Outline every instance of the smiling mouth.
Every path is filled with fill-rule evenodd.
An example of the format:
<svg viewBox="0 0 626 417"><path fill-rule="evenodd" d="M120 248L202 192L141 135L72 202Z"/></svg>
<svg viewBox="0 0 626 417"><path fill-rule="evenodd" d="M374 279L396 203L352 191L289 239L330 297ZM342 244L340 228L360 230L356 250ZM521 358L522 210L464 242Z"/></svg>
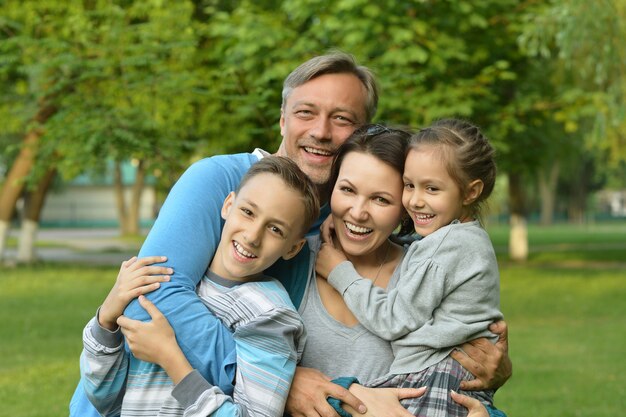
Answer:
<svg viewBox="0 0 626 417"><path fill-rule="evenodd" d="M414 221L417 223L426 223L433 219L436 216L433 214L429 214L417 213L413 215Z"/></svg>
<svg viewBox="0 0 626 417"><path fill-rule="evenodd" d="M328 157L333 156L333 152L321 149L306 146L302 148L308 153L311 154L318 156L323 156Z"/></svg>
<svg viewBox="0 0 626 417"><path fill-rule="evenodd" d="M372 233L373 229L360 226L344 221L344 224L350 233L359 236L364 236L369 234Z"/></svg>
<svg viewBox="0 0 626 417"><path fill-rule="evenodd" d="M252 253L247 251L242 245L235 241L233 241L233 246L236 252L236 253L245 258L250 259L254 259L258 257Z"/></svg>

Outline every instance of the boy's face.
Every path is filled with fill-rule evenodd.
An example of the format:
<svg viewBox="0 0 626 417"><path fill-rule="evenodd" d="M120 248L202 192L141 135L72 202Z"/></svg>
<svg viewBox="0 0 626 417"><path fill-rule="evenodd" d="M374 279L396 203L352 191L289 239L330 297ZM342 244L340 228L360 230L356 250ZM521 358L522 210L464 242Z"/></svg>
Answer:
<svg viewBox="0 0 626 417"><path fill-rule="evenodd" d="M281 257L289 259L297 254L305 242L302 229L304 207L300 193L290 188L275 174L263 173L252 178L239 190L238 194L231 193L224 202L221 215L226 220L219 244L210 267L211 271L224 278L244 281L262 272Z"/></svg>

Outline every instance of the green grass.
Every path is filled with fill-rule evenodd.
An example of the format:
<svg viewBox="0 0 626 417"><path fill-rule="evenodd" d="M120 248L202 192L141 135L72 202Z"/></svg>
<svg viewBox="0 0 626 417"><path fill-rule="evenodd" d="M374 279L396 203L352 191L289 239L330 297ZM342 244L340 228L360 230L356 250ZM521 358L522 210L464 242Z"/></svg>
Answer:
<svg viewBox="0 0 626 417"><path fill-rule="evenodd" d="M529 234L531 245L531 260L522 266L509 262L506 255L507 231L503 228L489 228L501 262L502 308L510 328L510 354L514 364L514 376L496 395L496 405L512 417L522 416L545 417L614 417L621 414L626 406L626 362L622 357L626 340L626 224L586 227L560 226L548 228L531 227ZM81 329L104 297L115 279L117 268L91 268L47 264L35 267L4 268L0 277L0 402L4 406L0 415L19 417L67 417L68 404L78 378L78 359L81 349Z"/></svg>

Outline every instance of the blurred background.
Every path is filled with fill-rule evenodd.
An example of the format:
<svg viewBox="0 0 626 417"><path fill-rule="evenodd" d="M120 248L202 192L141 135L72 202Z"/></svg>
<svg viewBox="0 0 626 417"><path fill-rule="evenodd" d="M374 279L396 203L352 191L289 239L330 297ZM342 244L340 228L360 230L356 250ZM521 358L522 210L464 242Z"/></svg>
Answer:
<svg viewBox="0 0 626 417"><path fill-rule="evenodd" d="M418 128L442 117L463 117L481 126L498 150L499 177L486 225L497 251L502 275L502 308L509 323L514 376L496 395L496 404L511 416L613 416L623 414L625 401L626 283L626 0L377 0L198 0L194 1L132 0L0 0L0 258L5 264L0 276L0 398L9 416L67 416L67 405L77 379L81 329L104 297L116 277L116 265L136 252L174 181L193 161L216 154L278 149L281 84L288 73L308 58L339 48L376 72L382 90L376 122Z"/></svg>

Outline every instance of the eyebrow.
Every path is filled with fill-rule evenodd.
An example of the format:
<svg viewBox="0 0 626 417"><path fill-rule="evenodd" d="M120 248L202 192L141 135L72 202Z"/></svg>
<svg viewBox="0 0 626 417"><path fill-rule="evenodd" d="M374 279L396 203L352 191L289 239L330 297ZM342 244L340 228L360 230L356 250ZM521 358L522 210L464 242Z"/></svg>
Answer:
<svg viewBox="0 0 626 417"><path fill-rule="evenodd" d="M291 225L287 222L278 218L274 217L270 217L270 221L271 223L275 223L289 230L290 232L293 227L293 225ZM249 199L243 198L243 202L247 205L251 206L253 209L258 210L258 205L253 202Z"/></svg>
<svg viewBox="0 0 626 417"><path fill-rule="evenodd" d="M355 112L346 108L340 107L336 107L332 110L331 114L342 112L344 112L350 114L353 118L358 119L359 117ZM308 106L309 107L318 108L319 106L313 103L306 101L296 101L291 108L293 109L294 108L300 105Z"/></svg>
<svg viewBox="0 0 626 417"><path fill-rule="evenodd" d="M376 191L371 195L382 195L390 197L393 197L393 194L389 192L385 191ZM356 188L353 184L352 182L347 179L343 178L338 178L336 182L337 184L341 182L344 182L351 186L352 188Z"/></svg>

